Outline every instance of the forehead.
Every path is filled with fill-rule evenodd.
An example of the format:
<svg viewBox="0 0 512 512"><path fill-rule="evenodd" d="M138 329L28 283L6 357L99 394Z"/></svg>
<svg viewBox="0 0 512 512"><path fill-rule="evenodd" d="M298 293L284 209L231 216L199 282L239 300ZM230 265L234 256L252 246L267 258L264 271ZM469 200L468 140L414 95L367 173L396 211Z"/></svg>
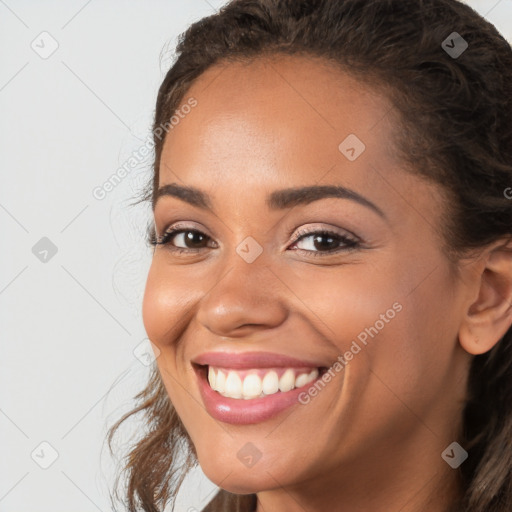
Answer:
<svg viewBox="0 0 512 512"><path fill-rule="evenodd" d="M228 201L235 202L239 208L253 206L262 207L260 199L273 189L318 184L340 184L362 193L375 203L386 201L386 210L398 217L411 207L403 197L413 198L417 208L431 210L434 194L431 186L423 180L418 188L418 178L400 169L400 162L395 158L394 141L398 125L396 113L387 99L368 84L358 81L323 59L281 55L245 62L229 62L212 66L195 81L184 96L182 105L192 96L198 103L167 135L161 157L159 185L176 182L210 191L218 203ZM350 160L341 150L346 140L354 141L364 149L355 160ZM433 208L439 213L441 205L439 201Z"/></svg>
<svg viewBox="0 0 512 512"><path fill-rule="evenodd" d="M352 78L333 65L319 58L276 55L245 62L227 62L211 67L195 81L185 95L182 103L192 96L198 103L167 135L162 155L168 164L189 170L207 162L210 174L227 168L235 162L240 168L265 166L267 171L279 168L281 173L294 161L300 161L302 166L321 173L346 159L340 152L339 145L350 135L355 135L366 146L362 161L369 160L369 155L378 155L378 159L393 158L391 108L387 100L368 87Z"/></svg>
<svg viewBox="0 0 512 512"><path fill-rule="evenodd" d="M365 128L375 115L384 114L389 108L387 101L372 88L353 78L332 62L317 57L278 55L256 58L242 62L237 61L223 62L210 68L195 81L189 90L189 94L202 95L204 114L232 114L243 110L249 113L263 115L262 109L285 119L307 118L311 121L322 121L333 130L344 128L346 124L357 126L358 119L361 129ZM343 114L343 119L339 119L339 114Z"/></svg>

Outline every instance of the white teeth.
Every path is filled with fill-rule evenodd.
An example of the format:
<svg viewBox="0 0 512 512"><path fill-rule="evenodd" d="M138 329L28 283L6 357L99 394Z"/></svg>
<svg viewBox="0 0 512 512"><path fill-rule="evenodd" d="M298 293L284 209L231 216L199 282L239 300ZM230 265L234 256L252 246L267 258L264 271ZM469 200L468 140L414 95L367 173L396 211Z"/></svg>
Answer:
<svg viewBox="0 0 512 512"><path fill-rule="evenodd" d="M314 368L309 374L308 383L313 381L314 380L318 378L319 374L319 373L318 369Z"/></svg>
<svg viewBox="0 0 512 512"><path fill-rule="evenodd" d="M315 380L319 374L318 369L314 369L307 373L297 370L297 376L295 370L291 368L286 369L280 378L275 370L271 370L264 374L263 380L256 372L259 370L247 371L244 372L245 378L242 379L236 371L232 370L228 371L219 369L209 366L208 371L208 381L212 389L229 398L242 399L249 399L258 398L281 392L286 392L303 386Z"/></svg>
<svg viewBox="0 0 512 512"><path fill-rule="evenodd" d="M303 373L296 377L295 382L295 386L296 388L301 387L307 383L308 382L309 374L305 374Z"/></svg>
<svg viewBox="0 0 512 512"><path fill-rule="evenodd" d="M237 373L231 370L228 374L225 385L225 396L233 398L242 398L242 383L241 379Z"/></svg>
<svg viewBox="0 0 512 512"><path fill-rule="evenodd" d="M275 394L279 389L279 381L277 373L274 371L269 371L264 377L262 383L262 390L265 395Z"/></svg>
<svg viewBox="0 0 512 512"><path fill-rule="evenodd" d="M248 398L253 398L258 397L262 392L262 382L258 375L254 374L249 374L251 375L246 376L243 382L242 393L243 397L247 399Z"/></svg>
<svg viewBox="0 0 512 512"><path fill-rule="evenodd" d="M303 373L298 375L295 380L295 386L293 387L297 388L301 387L315 380L319 375L319 371L315 368L309 373Z"/></svg>
<svg viewBox="0 0 512 512"><path fill-rule="evenodd" d="M212 388L212 389L216 389L216 375L214 369L210 366L208 370L208 379L209 383Z"/></svg>
<svg viewBox="0 0 512 512"><path fill-rule="evenodd" d="M215 382L215 386L216 387L212 388L222 393L225 391L226 383L226 377L225 373L220 370L216 372Z"/></svg>
<svg viewBox="0 0 512 512"><path fill-rule="evenodd" d="M291 369L287 369L284 373L279 380L279 390L282 392L286 392L291 390L294 386L295 382L295 378L294 371Z"/></svg>

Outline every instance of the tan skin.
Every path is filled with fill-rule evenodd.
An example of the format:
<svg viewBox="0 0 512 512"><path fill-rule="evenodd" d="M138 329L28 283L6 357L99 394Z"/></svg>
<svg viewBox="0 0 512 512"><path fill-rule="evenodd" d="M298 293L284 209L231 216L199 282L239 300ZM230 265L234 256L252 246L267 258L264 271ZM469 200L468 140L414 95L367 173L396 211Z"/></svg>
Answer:
<svg viewBox="0 0 512 512"><path fill-rule="evenodd" d="M440 457L443 450L457 438L469 366L473 355L489 351L512 324L512 258L495 243L460 265L458 274L443 252L439 235L445 212L442 189L406 172L394 157L392 141L393 120L388 102L371 88L314 58L276 56L243 64L216 65L201 75L184 97L195 97L199 104L167 135L161 159L159 186L171 183L197 187L210 195L214 213L167 195L158 199L154 213L157 235L179 222L206 235L206 242L189 245L180 234L170 243L179 248L203 247L177 256L168 246L156 246L144 296L143 319L149 337L161 351L157 361L166 389L195 446L202 469L213 482L232 493L257 493L259 511L442 512L457 489L456 472ZM265 422L241 426L217 422L205 411L190 360L207 350L268 351L330 363L347 351L360 332L371 325L397 301L404 307L307 406L298 404ZM330 184L347 186L380 207L386 218L354 200L329 197L283 210L270 210L264 203L268 194L278 189ZM313 235L293 242L299 227L314 232L325 228L361 240L361 247L330 254L313 244ZM337 147L350 132L363 141L367 149L351 163ZM249 235L263 247L263 253L250 265L236 253L236 247ZM236 454L249 441L263 453L257 464L247 469Z"/></svg>

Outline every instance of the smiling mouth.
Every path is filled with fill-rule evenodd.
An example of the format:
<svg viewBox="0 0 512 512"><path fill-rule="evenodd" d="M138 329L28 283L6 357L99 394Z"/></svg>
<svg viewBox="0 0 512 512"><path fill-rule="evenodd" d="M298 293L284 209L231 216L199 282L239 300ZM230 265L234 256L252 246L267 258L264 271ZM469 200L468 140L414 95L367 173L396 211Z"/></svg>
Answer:
<svg viewBox="0 0 512 512"><path fill-rule="evenodd" d="M273 395L286 393L295 389L304 387L313 382L327 371L327 367L312 367L308 368L302 367L297 368L288 367L240 369L226 368L207 365L198 365L209 387L223 397L244 400L251 400Z"/></svg>

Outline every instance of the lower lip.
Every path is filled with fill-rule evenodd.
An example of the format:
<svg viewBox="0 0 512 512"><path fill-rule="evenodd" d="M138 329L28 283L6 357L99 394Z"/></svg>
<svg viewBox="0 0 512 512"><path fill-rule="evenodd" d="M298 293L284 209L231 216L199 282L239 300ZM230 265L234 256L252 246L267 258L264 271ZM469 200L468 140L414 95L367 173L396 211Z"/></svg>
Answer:
<svg viewBox="0 0 512 512"><path fill-rule="evenodd" d="M314 384L320 377L305 385L287 392L280 392L260 398L248 399L236 399L224 397L216 391L211 388L207 380L205 368L196 368L196 372L199 382L199 389L207 412L215 419L226 423L238 425L245 425L259 423L270 419L276 416L283 411L294 405L301 405L298 399L299 395Z"/></svg>

